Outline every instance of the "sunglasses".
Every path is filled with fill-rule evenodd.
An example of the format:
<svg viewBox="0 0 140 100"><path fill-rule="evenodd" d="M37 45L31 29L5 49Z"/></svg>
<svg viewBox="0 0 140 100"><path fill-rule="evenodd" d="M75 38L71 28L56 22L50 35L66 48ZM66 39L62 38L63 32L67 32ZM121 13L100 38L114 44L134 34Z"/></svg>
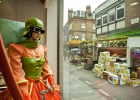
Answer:
<svg viewBox="0 0 140 100"><path fill-rule="evenodd" d="M42 34L46 33L45 32L45 30L37 26L33 26L31 29L31 31L38 33L39 32Z"/></svg>

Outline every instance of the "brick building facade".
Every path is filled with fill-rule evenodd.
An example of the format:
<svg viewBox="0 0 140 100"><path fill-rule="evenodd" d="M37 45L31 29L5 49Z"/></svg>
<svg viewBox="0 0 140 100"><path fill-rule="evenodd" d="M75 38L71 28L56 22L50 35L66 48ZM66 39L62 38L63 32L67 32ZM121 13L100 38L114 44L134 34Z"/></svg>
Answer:
<svg viewBox="0 0 140 100"><path fill-rule="evenodd" d="M91 12L91 8L90 6L86 6L86 11L79 11L81 10L74 11L71 9L68 10L68 24L67 22L68 28L68 40L70 41L74 39L85 40L85 41L88 40L93 40L91 39L95 36L93 35L96 35L95 24L95 19L93 19L93 15L92 15L93 13Z"/></svg>

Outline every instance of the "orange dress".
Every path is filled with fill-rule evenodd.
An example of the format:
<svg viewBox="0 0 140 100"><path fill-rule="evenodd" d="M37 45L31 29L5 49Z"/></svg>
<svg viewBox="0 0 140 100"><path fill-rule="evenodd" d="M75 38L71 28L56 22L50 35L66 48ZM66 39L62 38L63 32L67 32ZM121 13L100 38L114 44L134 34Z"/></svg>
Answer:
<svg viewBox="0 0 140 100"><path fill-rule="evenodd" d="M48 64L48 61L45 55L46 55L46 47L41 45L37 45L32 47L31 46L27 46L20 44L10 44L8 49L10 60L10 62L15 79L18 85L20 90L23 95L24 100L61 100L59 87L60 86L56 85L56 90L53 92L55 93L49 92L42 95L39 93L41 92L48 89L48 87L45 82L47 82L43 80L48 80L48 81L50 85L54 85L55 84L54 81L53 74ZM29 40L28 42L30 42Z"/></svg>

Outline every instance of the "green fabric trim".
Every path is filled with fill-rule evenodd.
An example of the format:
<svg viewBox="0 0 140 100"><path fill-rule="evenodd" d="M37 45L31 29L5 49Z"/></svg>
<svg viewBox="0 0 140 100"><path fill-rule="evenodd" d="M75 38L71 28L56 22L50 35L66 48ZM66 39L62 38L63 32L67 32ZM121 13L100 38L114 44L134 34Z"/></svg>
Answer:
<svg viewBox="0 0 140 100"><path fill-rule="evenodd" d="M22 41L16 44L20 44L28 48L29 48L33 49L38 47L38 41L24 40L26 41Z"/></svg>
<svg viewBox="0 0 140 100"><path fill-rule="evenodd" d="M35 79L41 77L42 66L45 64L45 60L44 57L36 58L30 58L24 57L21 59L23 70L24 68L25 73L25 77L28 78L34 78Z"/></svg>

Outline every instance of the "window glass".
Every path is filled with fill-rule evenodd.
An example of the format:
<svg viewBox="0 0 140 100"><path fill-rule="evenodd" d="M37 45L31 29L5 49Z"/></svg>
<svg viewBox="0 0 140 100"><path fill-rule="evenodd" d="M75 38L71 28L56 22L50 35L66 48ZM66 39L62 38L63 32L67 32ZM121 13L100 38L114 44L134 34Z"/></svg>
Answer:
<svg viewBox="0 0 140 100"><path fill-rule="evenodd" d="M124 8L120 8L122 9L117 10L117 19L123 18L124 16Z"/></svg>
<svg viewBox="0 0 140 100"><path fill-rule="evenodd" d="M113 9L109 11L109 16L108 14L109 18L109 22L111 22L115 21L115 9Z"/></svg>
<svg viewBox="0 0 140 100"><path fill-rule="evenodd" d="M96 23L98 28L100 25L101 27L101 17L97 17Z"/></svg>
<svg viewBox="0 0 140 100"><path fill-rule="evenodd" d="M82 39L84 42L85 38L85 33L82 33Z"/></svg>
<svg viewBox="0 0 140 100"><path fill-rule="evenodd" d="M85 23L82 23L82 28L85 28Z"/></svg>
<svg viewBox="0 0 140 100"><path fill-rule="evenodd" d="M116 13L117 20L123 18L124 18L124 3L123 3L118 6L117 7L117 13L116 11L117 15Z"/></svg>
<svg viewBox="0 0 140 100"><path fill-rule="evenodd" d="M94 23L92 29L95 29L95 25Z"/></svg>
<svg viewBox="0 0 140 100"><path fill-rule="evenodd" d="M108 20L107 22L107 13L106 13L102 15L103 17L102 18L103 22L102 23L103 25L107 24Z"/></svg>
<svg viewBox="0 0 140 100"><path fill-rule="evenodd" d="M85 12L83 11L81 11L81 13L80 17L85 17Z"/></svg>

